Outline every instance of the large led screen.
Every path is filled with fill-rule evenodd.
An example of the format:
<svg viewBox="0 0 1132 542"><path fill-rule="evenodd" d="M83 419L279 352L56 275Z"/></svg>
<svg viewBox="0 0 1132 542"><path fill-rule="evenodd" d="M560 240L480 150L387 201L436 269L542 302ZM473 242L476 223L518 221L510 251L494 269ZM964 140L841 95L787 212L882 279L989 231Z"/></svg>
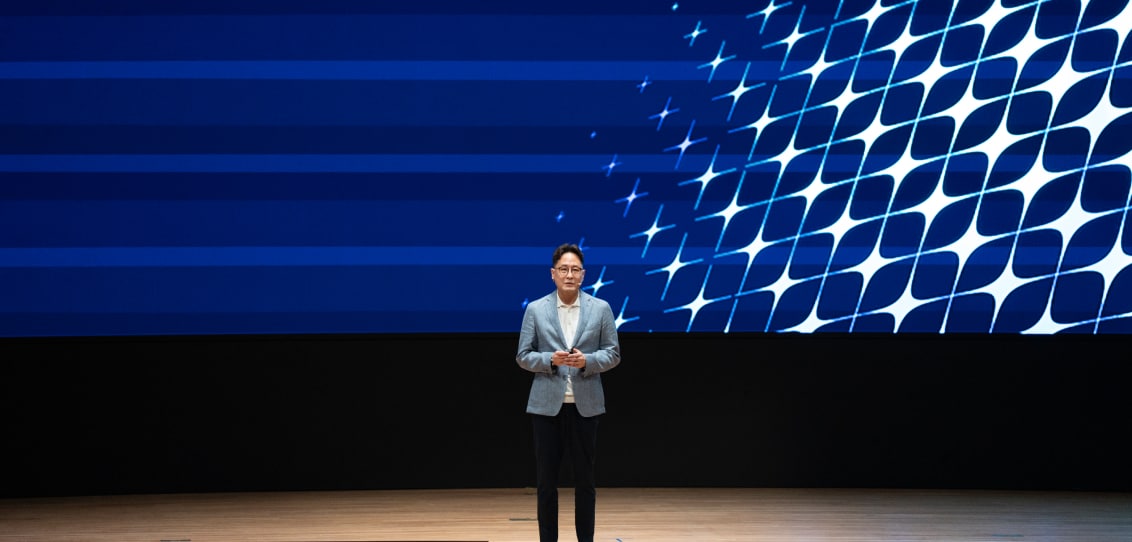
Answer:
<svg viewBox="0 0 1132 542"><path fill-rule="evenodd" d="M718 1L232 1L160 2L9 2L0 7L0 335L12 337L117 335L516 332L525 303L552 291L550 254L562 242L585 249L587 291L610 302L622 332L1126 333L1132 330L1132 223L1128 219L1132 158L1132 9L1126 0Z"/></svg>

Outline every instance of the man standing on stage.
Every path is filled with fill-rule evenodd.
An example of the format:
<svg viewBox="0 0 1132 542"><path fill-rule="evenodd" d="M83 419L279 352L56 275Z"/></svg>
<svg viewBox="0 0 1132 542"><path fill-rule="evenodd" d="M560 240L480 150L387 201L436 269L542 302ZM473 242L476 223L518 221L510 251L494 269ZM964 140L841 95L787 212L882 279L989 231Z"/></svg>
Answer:
<svg viewBox="0 0 1132 542"><path fill-rule="evenodd" d="M584 293L581 289L584 276L584 256L578 245L564 244L555 250L552 260L551 276L557 290L528 304L524 314L516 360L520 366L534 374L527 407L532 419L537 468L537 515L541 542L556 542L558 537L558 476L563 456L567 453L571 457L575 482L575 528L579 542L592 542L594 538L596 491L594 471L598 421L606 409L600 374L620 364L620 350L614 318L609 303Z"/></svg>

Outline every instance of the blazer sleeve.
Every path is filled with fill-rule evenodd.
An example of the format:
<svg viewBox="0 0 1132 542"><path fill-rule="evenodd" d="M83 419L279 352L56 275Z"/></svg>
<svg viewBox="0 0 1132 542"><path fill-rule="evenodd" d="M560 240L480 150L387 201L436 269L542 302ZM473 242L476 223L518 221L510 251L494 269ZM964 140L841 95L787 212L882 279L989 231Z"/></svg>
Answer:
<svg viewBox="0 0 1132 542"><path fill-rule="evenodd" d="M521 328L517 355L516 360L519 366L526 370L536 373L554 373L554 367L551 361L552 352L540 352L540 333L536 316L535 305L542 305L538 303L529 303L525 310Z"/></svg>
<svg viewBox="0 0 1132 542"><path fill-rule="evenodd" d="M586 364L581 374L586 377L602 373L611 369L618 365L621 359L621 354L615 321L609 304L602 300L598 309L600 316L600 334L598 340L598 348L587 356Z"/></svg>

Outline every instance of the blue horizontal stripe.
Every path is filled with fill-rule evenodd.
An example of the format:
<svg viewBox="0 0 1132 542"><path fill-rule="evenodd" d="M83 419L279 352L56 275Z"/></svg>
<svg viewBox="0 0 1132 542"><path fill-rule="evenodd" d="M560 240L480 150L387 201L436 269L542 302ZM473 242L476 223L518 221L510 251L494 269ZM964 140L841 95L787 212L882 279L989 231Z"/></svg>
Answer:
<svg viewBox="0 0 1132 542"><path fill-rule="evenodd" d="M468 264L502 266L549 264L548 248L539 246L325 246L285 247L263 246L208 246L168 247L70 247L48 248L0 248L0 268L103 268L126 267L130 268L257 267L339 267L362 266L460 266ZM671 264L674 248L658 244L644 256L640 247L597 246L587 251L588 259L593 266L643 266L642 270ZM703 258L701 265L747 267L746 258L738 255L713 258L714 247L683 246L682 254Z"/></svg>
<svg viewBox="0 0 1132 542"><path fill-rule="evenodd" d="M522 81L639 81L646 74L652 81L701 81L706 79L705 71L696 67L703 62L655 61L106 61L78 62L0 62L0 79L225 79L248 80L364 80L445 81L489 80ZM777 63L766 63L759 73L777 73Z"/></svg>
<svg viewBox="0 0 1132 542"><path fill-rule="evenodd" d="M547 259L546 247L460 247L415 246L411 247L116 247L14 248L0 248L0 268L25 267L211 267L320 266L451 265L455 262L481 260L487 253L495 265L531 264Z"/></svg>
<svg viewBox="0 0 1132 542"><path fill-rule="evenodd" d="M514 173L518 172L541 173L601 172L614 159L612 155L481 155L460 154L378 155L240 155L210 154L206 155L0 155L0 172L268 172L291 173L311 172L430 173ZM671 172L675 169L677 154L670 153L659 155L618 155L615 170L634 173ZM719 156L719 163L744 163L744 156Z"/></svg>

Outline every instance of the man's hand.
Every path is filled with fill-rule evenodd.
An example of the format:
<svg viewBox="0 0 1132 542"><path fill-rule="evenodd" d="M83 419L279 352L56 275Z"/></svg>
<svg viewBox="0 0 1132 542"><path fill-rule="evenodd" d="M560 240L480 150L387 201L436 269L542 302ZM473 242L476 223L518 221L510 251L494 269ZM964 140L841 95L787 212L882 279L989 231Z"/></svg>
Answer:
<svg viewBox="0 0 1132 542"><path fill-rule="evenodd" d="M556 366L567 366L580 369L586 367L586 360L585 355L575 348L571 352L559 351L555 351L552 355L552 364Z"/></svg>

